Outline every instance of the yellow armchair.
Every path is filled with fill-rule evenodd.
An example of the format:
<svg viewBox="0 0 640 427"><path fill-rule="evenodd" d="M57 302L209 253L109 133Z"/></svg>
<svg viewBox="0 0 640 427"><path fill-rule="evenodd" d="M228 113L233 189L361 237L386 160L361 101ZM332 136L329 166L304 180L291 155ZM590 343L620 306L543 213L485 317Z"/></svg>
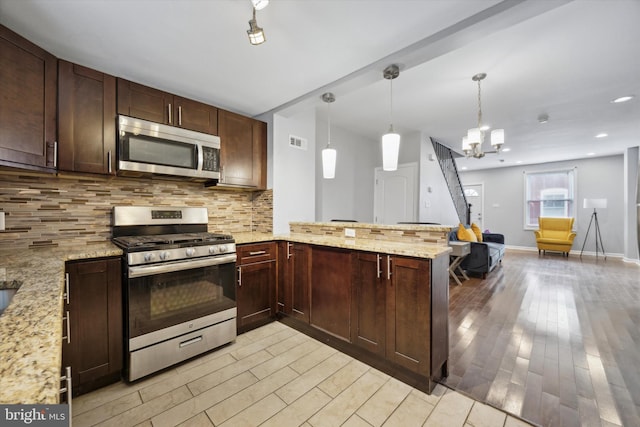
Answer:
<svg viewBox="0 0 640 427"><path fill-rule="evenodd" d="M539 217L539 230L535 232L536 241L539 253L548 250L561 252L568 257L570 251L576 234L572 229L574 218L561 218Z"/></svg>

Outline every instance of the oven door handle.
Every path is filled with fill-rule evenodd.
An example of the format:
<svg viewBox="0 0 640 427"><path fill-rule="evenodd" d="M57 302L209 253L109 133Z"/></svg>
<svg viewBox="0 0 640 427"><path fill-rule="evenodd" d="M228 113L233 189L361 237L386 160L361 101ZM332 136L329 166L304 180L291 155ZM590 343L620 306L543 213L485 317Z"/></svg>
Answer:
<svg viewBox="0 0 640 427"><path fill-rule="evenodd" d="M200 259L193 259L185 261L173 262L152 265L150 266L134 266L128 268L128 277L133 278L179 271L224 264L229 263L235 263L237 257L235 253Z"/></svg>

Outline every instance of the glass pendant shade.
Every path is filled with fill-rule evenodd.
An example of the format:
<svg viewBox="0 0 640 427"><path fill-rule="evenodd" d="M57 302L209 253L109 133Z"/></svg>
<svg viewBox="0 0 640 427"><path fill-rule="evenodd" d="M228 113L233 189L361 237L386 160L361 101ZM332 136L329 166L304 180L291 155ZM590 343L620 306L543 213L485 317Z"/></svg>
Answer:
<svg viewBox="0 0 640 427"><path fill-rule="evenodd" d="M323 177L323 178L327 179L331 179L335 178L336 161L337 155L337 151L334 149L328 147L322 150Z"/></svg>
<svg viewBox="0 0 640 427"><path fill-rule="evenodd" d="M247 31L251 45L258 45L264 43L266 40L264 33L264 32L261 28L257 27L254 28L256 29L253 28Z"/></svg>
<svg viewBox="0 0 640 427"><path fill-rule="evenodd" d="M390 130L389 133L382 135L382 145L383 167L383 171L392 171L397 170L398 160L400 141L400 135Z"/></svg>
<svg viewBox="0 0 640 427"><path fill-rule="evenodd" d="M480 128L473 128L468 130L467 136L467 140L468 144L472 146L475 144L480 144L481 142L481 132Z"/></svg>
<svg viewBox="0 0 640 427"><path fill-rule="evenodd" d="M494 147L501 147L504 143L504 129L495 129L491 131L491 145Z"/></svg>
<svg viewBox="0 0 640 427"><path fill-rule="evenodd" d="M468 137L466 136L465 135L462 139L462 149L463 151L467 151L471 150L471 146L469 143Z"/></svg>

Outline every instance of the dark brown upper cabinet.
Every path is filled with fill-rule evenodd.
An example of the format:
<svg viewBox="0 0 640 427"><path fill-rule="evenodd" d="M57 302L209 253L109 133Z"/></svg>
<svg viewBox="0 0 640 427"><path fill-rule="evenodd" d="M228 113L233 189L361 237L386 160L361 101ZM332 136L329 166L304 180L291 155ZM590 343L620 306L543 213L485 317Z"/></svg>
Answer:
<svg viewBox="0 0 640 427"><path fill-rule="evenodd" d="M116 173L116 81L115 77L69 62L60 60L58 64L58 130L59 136L58 159L58 169L65 171L93 173L111 175Z"/></svg>
<svg viewBox="0 0 640 427"><path fill-rule="evenodd" d="M184 98L146 86L126 80L117 78L117 112L121 114L158 123L171 125L209 134L218 135L218 108L196 101Z"/></svg>
<svg viewBox="0 0 640 427"><path fill-rule="evenodd" d="M266 163L267 129L266 123L244 116L223 110L219 110L219 134L221 141L221 163L222 169L219 185L249 187L257 190L266 189Z"/></svg>
<svg viewBox="0 0 640 427"><path fill-rule="evenodd" d="M55 57L7 28L0 24L0 165L48 171L53 171L56 166L55 162L57 83L57 61Z"/></svg>

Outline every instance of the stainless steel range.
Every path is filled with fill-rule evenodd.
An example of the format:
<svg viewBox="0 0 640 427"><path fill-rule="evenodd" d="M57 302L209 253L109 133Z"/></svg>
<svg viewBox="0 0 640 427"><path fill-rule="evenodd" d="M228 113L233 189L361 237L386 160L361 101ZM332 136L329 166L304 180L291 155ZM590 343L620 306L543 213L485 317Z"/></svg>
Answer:
<svg viewBox="0 0 640 427"><path fill-rule="evenodd" d="M125 308L125 345L128 356L125 372L126 379L132 381L235 340L236 332L235 266L236 258L235 243L231 235L207 233L208 214L206 208L164 208L122 206L113 208L113 242L123 249L123 289Z"/></svg>

